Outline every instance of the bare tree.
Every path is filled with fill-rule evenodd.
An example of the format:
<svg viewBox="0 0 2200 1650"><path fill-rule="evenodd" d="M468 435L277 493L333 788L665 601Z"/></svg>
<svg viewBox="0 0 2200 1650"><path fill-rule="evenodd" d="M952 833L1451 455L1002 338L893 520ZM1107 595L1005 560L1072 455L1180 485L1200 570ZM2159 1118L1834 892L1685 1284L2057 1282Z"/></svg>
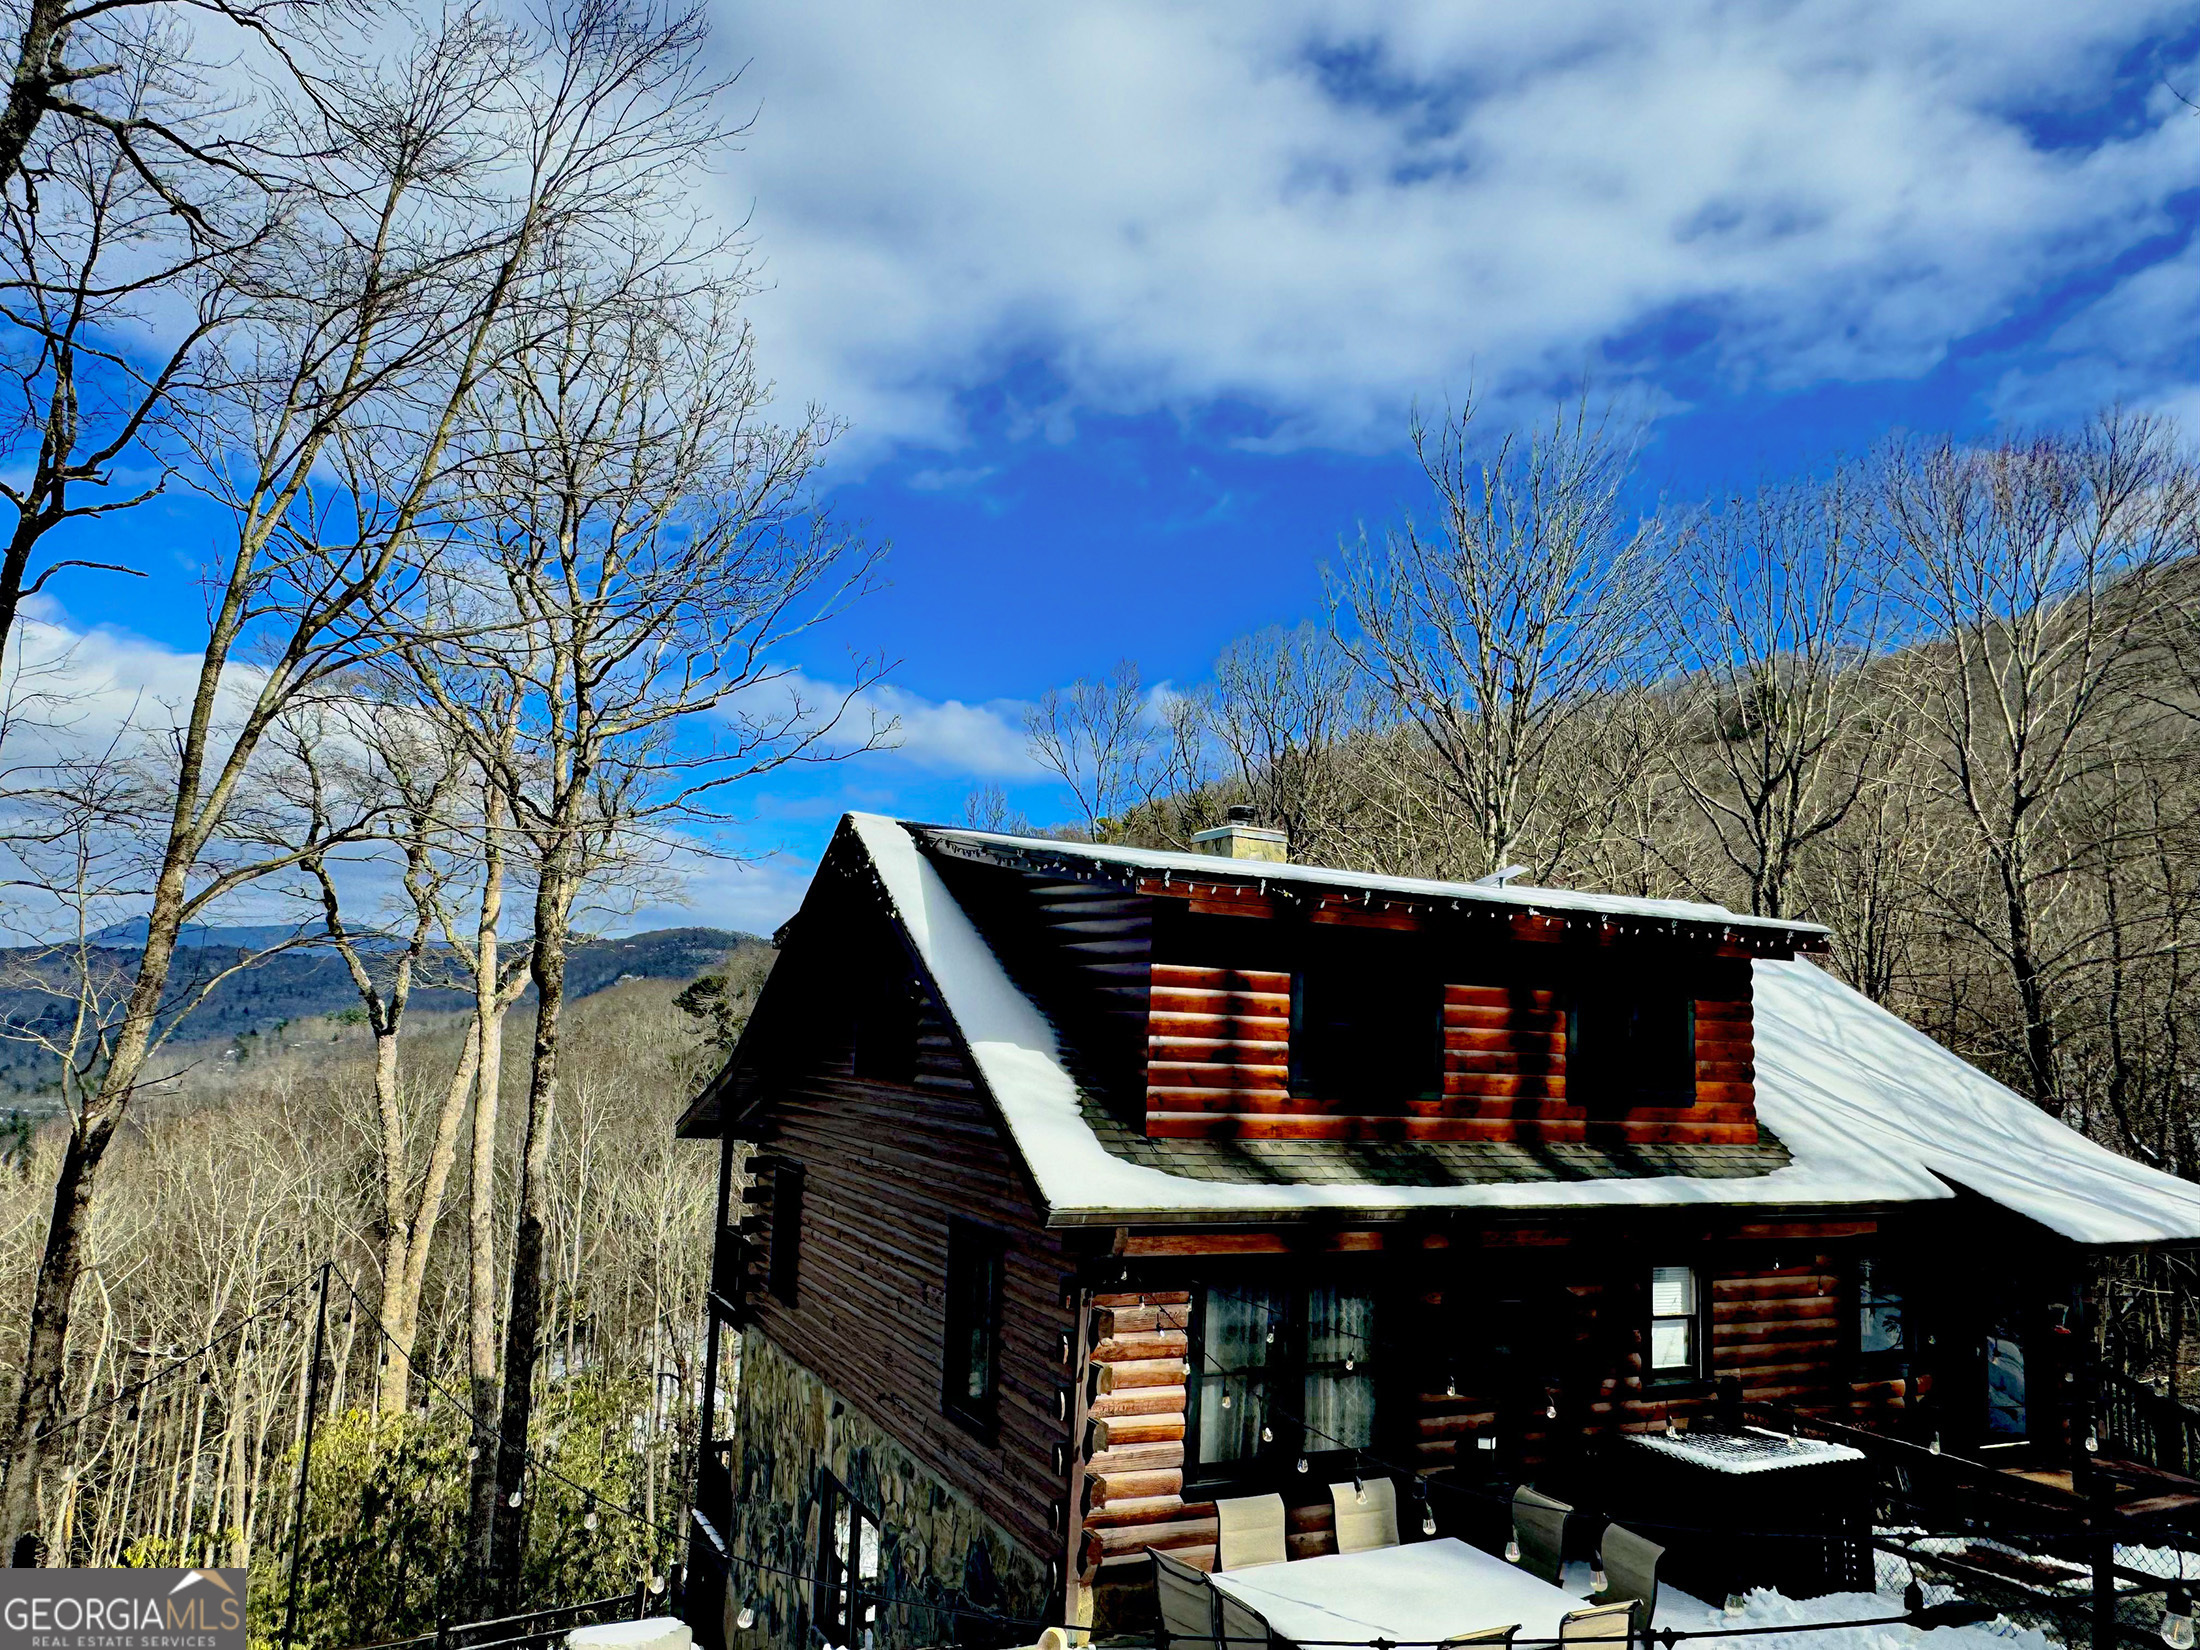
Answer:
<svg viewBox="0 0 2200 1650"><path fill-rule="evenodd" d="M1493 871L1527 850L1531 832L1541 831L1540 857L1548 862L1564 842L1571 822L1539 817L1550 796L1542 763L1567 731L1629 682L1642 651L1647 588L1645 560L1658 535L1653 523L1627 520L1623 496L1633 450L1581 401L1557 409L1548 427L1530 434L1506 433L1485 456L1477 456L1472 405L1434 429L1417 417L1410 432L1416 456L1436 496L1439 521L1430 531L1409 515L1378 544L1362 538L1346 546L1330 592L1346 653L1420 731L1436 759L1435 773L1470 834L1474 868Z"/></svg>
<svg viewBox="0 0 2200 1650"><path fill-rule="evenodd" d="M846 754L826 742L871 671L835 705L813 706L797 694L779 650L866 588L875 559L812 504L807 485L835 428L814 412L794 427L773 426L731 283L627 304L571 293L562 326L523 341L473 406L463 487L473 509L467 568L450 582L451 642L407 650L418 689L488 768L535 877L530 970L538 1001L523 1120L497 1433L497 1492L506 1501L524 1491L526 1442L543 1321L544 1201L558 1080L564 973L576 901L606 867L627 864L677 822L713 818L725 788L791 763ZM524 1516L493 1544L498 1574L509 1592L523 1554ZM481 646L463 640L467 614L483 614ZM861 748L891 731L873 727Z"/></svg>
<svg viewBox="0 0 2200 1650"><path fill-rule="evenodd" d="M1147 717L1147 698L1137 665L1126 658L1105 678L1079 679L1066 689L1048 689L1025 713L1026 746L1035 761L1058 775L1072 791L1089 837L1106 841L1110 821L1147 797L1150 766L1159 740Z"/></svg>
<svg viewBox="0 0 2200 1650"><path fill-rule="evenodd" d="M1720 856L1742 881L1751 913L1776 917L1791 914L1799 859L1812 843L1840 825L1875 771L1894 719L1874 701L1866 665L1880 647L1883 591L1876 510L1860 478L1839 474L1821 483L1769 487L1732 499L1697 519L1672 565L1658 609L1679 672L1676 737L1665 743L1667 765L1706 824Z"/></svg>
<svg viewBox="0 0 2200 1650"><path fill-rule="evenodd" d="M224 272L246 331L230 348L218 416L193 432L200 474L234 525L234 540L207 576L208 628L193 697L176 727L160 731L164 779L150 795L149 932L98 1089L79 1115L59 1169L22 1380L6 1442L9 1465L0 1521L12 1535L33 1529L43 1438L59 1413L68 1324L102 1160L140 1083L183 926L236 889L302 862L307 844L274 854L227 851L225 831L253 776L263 741L298 701L351 670L419 616L403 611L408 567L433 549L431 503L441 494L456 414L474 396L546 262L577 266L622 248L671 166L711 132L710 89L691 67L699 25L578 0L518 32L461 12L385 64L358 64L295 118L319 168L283 202L282 230Z"/></svg>
<svg viewBox="0 0 2200 1650"><path fill-rule="evenodd" d="M1206 728L1227 754L1241 786L1263 818L1288 833L1294 855L1317 863L1345 848L1347 812L1353 792L1340 757L1347 746L1371 730L1379 717L1365 679L1326 627L1306 622L1290 630L1272 626L1232 642L1216 660L1211 687L1195 698Z"/></svg>
<svg viewBox="0 0 2200 1650"><path fill-rule="evenodd" d="M1883 467L1885 503L1895 540L1897 589L1922 622L1894 682L1919 730L1919 770L1967 833L1979 872L1980 898L1942 906L1998 959L2022 1020L2015 1064L2032 1099L2051 1110L2061 1107L2056 992L2084 946L2051 926L2087 848L2068 839L2057 795L2108 777L2122 747L2145 740L2139 724L2155 714L2131 689L2166 570L2193 546L2200 521L2200 475L2158 419L2115 411L2072 433L1974 451L1949 442L1891 448Z"/></svg>
<svg viewBox="0 0 2200 1650"><path fill-rule="evenodd" d="M14 517L0 555L0 649L7 647L21 602L67 567L132 572L110 561L72 557L50 563L33 575L32 563L48 539L140 505L161 489L135 479L135 472L161 465L163 427L190 415L202 389L198 369L235 296L212 278L217 258L250 242L249 227L219 250L177 233L169 205L109 142L79 125L67 125L33 145L35 187L0 195L0 316L10 333L0 366L15 401L8 439L19 472L0 483ZM148 350L147 306L156 302L191 318ZM126 102L143 100L145 64L124 65Z"/></svg>
<svg viewBox="0 0 2200 1650"><path fill-rule="evenodd" d="M367 701L284 730L317 841L351 841L395 856L400 894L395 924L359 933L345 920L337 870L328 851L316 850L301 859L327 942L341 958L359 996L373 1048L371 1075L380 1207L380 1322L387 1343L376 1402L382 1414L402 1413L408 1406L428 1262L484 1048L483 1025L500 1036L503 1017L526 983L517 970L505 970L488 994L486 1021L480 1000L430 1114L425 1152L415 1149L399 1040L416 983L441 973L433 942L452 928L452 902L466 827L455 806L471 770L465 754L432 722L401 707ZM339 831L333 818L332 788L361 798L350 814L374 821L364 833ZM489 1139L493 1158L493 1103Z"/></svg>

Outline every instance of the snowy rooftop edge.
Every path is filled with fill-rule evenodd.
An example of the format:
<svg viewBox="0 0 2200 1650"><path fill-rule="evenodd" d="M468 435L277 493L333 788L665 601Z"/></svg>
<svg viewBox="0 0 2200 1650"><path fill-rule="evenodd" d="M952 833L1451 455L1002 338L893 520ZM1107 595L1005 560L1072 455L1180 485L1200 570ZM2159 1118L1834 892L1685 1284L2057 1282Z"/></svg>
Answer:
<svg viewBox="0 0 2200 1650"><path fill-rule="evenodd" d="M1590 912L1814 936L1831 934L1824 925L1803 921L1758 917L1704 902L1611 895L1532 885L1463 883L1365 873L1296 863L1238 860L1197 853L1073 842L895 820L904 830L919 831L932 838L996 845L1145 870L1248 881L1292 882L1409 897L1468 900L1523 909Z"/></svg>
<svg viewBox="0 0 2200 1650"><path fill-rule="evenodd" d="M1793 1154L1789 1166L1746 1179L1659 1177L1413 1187L1322 1184L1284 1187L1188 1179L1110 1155L1088 1124L1051 1026L1006 970L904 824L879 814L846 815L963 1038L1053 1216L1279 1215L1324 1210L1827 1206L1938 1201L1958 1184L2082 1244L2200 1241L2200 1188L2115 1154L2069 1129L1922 1033L1806 961L1755 962L1758 1114Z"/></svg>

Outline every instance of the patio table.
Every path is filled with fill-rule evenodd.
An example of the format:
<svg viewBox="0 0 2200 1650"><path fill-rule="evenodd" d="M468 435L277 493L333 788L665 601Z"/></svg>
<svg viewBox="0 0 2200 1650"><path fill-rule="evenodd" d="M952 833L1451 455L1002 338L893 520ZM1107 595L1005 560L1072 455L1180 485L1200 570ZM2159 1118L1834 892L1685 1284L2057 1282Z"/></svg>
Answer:
<svg viewBox="0 0 2200 1650"><path fill-rule="evenodd" d="M1212 1584L1261 1614L1278 1635L1300 1644L1339 1640L1363 1643L1378 1638L1399 1642L1432 1642L1475 1630L1518 1622L1522 1639L1556 1639L1561 1617L1586 1602L1498 1557L1455 1539L1443 1538L1346 1555L1332 1555L1212 1574Z"/></svg>

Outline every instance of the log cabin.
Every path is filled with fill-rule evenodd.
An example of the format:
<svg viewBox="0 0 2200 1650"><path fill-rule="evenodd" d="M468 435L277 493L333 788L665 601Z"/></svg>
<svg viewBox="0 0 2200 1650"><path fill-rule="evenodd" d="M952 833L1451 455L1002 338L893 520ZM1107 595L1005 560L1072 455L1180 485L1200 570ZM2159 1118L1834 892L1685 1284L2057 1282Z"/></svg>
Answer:
<svg viewBox="0 0 2200 1650"><path fill-rule="evenodd" d="M2090 1426L2088 1284L2105 1255L2200 1240L2200 1190L2092 1143L1840 982L1820 965L1828 930L1690 902L1369 875L1289 863L1281 835L1236 818L1183 854L1025 838L851 814L837 828L745 1032L680 1129L723 1144L688 1601L704 1644L1030 1643L968 1611L1120 1630L1150 1608L1144 1549L1214 1562L1217 1496L1282 1492L1293 1556L1333 1550L1330 1484L1390 1475L1411 1525L1484 1535L1510 1486L1527 1480L1603 1506L1625 1494L1626 1444L1711 1425L1733 1401L1772 1405L2043 1476L2069 1470ZM888 1621L863 1600L875 1592L938 1609Z"/></svg>

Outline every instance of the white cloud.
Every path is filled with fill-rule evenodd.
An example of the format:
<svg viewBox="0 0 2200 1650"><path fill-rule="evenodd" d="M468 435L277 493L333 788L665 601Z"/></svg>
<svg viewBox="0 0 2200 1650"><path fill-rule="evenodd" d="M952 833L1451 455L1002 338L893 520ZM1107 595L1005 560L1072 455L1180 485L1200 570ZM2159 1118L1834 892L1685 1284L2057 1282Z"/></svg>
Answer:
<svg viewBox="0 0 2200 1650"><path fill-rule="evenodd" d="M899 724L886 749L864 760L906 763L932 773L998 780L1031 780L1043 772L1025 751L1022 702L1004 699L975 703L954 699L934 701L888 682L877 682L856 694L842 717L841 731L858 736L871 725ZM791 672L753 689L775 701L790 695L811 706L838 705L849 693L848 687Z"/></svg>
<svg viewBox="0 0 2200 1650"><path fill-rule="evenodd" d="M1041 403L1021 410L1031 429L1059 439L1082 409L1199 411L1225 399L1251 403L1296 440L1389 441L1405 401L1579 373L1625 374L1624 335L1678 312L1696 317L1730 376L1769 383L1918 371L2063 271L2096 263L2164 225L2163 201L2200 172L2200 129L2171 98L2095 143L2051 146L2019 118L2099 101L2121 56L2174 7L2009 0L1680 0L1656 7L1602 0L1567 7L1317 0L1230 9L1118 0L1068 7L773 3L727 9L722 28L762 115L726 188L753 226L775 287L758 301L761 335L781 384L855 418L860 442L958 443L957 392L998 384L1011 362L1037 361Z"/></svg>

